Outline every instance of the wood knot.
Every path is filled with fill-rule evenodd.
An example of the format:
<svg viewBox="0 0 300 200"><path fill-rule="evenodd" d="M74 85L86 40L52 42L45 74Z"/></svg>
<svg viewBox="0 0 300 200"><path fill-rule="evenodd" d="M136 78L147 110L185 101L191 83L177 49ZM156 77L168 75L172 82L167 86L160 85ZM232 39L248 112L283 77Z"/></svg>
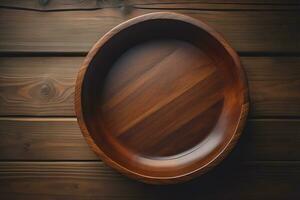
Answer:
<svg viewBox="0 0 300 200"><path fill-rule="evenodd" d="M39 87L39 95L40 99L47 100L47 101L54 97L56 92L56 90L53 84L49 81L46 81L42 83Z"/></svg>
<svg viewBox="0 0 300 200"><path fill-rule="evenodd" d="M43 6L46 6L49 2L51 0L39 0L39 4Z"/></svg>
<svg viewBox="0 0 300 200"><path fill-rule="evenodd" d="M49 95L51 91L51 87L47 84L43 84L41 87L41 88L40 92L42 96L48 96Z"/></svg>
<svg viewBox="0 0 300 200"><path fill-rule="evenodd" d="M25 152L28 152L30 150L31 144L29 142L25 142L27 143L24 143L23 148Z"/></svg>
<svg viewBox="0 0 300 200"><path fill-rule="evenodd" d="M123 15L127 15L132 11L132 7L127 3L125 2L121 2L120 5L120 9Z"/></svg>

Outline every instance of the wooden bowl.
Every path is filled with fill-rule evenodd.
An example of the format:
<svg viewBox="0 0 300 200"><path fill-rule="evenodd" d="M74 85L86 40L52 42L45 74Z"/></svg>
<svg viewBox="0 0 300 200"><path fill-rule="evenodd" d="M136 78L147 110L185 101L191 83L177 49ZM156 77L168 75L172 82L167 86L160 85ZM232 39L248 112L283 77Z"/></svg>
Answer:
<svg viewBox="0 0 300 200"><path fill-rule="evenodd" d="M160 12L145 15L129 20L112 29L97 42L88 54L77 77L75 96L75 109L79 124L84 136L91 147L102 160L112 167L132 178L145 182L160 184L174 183L188 180L205 172L222 160L233 146L240 134L248 111L248 90L244 72L237 55L220 34L210 27L202 22L187 16L173 13Z"/></svg>

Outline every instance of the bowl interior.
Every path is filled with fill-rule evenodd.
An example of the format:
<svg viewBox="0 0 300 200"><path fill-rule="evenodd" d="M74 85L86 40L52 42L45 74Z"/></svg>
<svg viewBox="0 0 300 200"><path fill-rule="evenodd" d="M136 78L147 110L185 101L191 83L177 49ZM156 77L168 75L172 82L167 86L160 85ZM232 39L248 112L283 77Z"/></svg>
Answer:
<svg viewBox="0 0 300 200"><path fill-rule="evenodd" d="M243 84L233 60L222 44L207 32L197 26L183 21L171 19L150 19L129 26L114 34L101 46L89 65L84 76L82 87L81 102L84 121L88 130L96 145L100 148L104 155L112 160L120 166L136 174L161 178L182 176L203 167L217 157L225 148L235 133L241 112L244 97L242 92Z"/></svg>

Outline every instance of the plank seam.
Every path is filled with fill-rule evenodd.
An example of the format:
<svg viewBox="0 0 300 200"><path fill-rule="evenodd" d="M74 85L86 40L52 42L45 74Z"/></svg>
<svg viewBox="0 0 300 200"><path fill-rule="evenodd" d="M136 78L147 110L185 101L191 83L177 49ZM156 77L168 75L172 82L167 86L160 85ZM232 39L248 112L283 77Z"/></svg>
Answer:
<svg viewBox="0 0 300 200"><path fill-rule="evenodd" d="M5 115L0 115L0 120L2 121L6 120L13 121L77 121L76 116L44 116L24 115L9 115L3 116ZM293 120L297 121L300 120L300 116L260 116L254 117L256 116L250 116L252 117L248 117L247 120L251 120L255 121L260 120L264 121L267 120L275 120L273 121L280 120L287 120L291 121Z"/></svg>
<svg viewBox="0 0 300 200"><path fill-rule="evenodd" d="M54 52L42 51L27 51L29 52L21 51L16 52L10 51L2 51L2 53L0 49L0 58L3 57L83 57L87 55L88 51L84 51L64 52L58 52L52 51ZM300 57L300 52L266 52L260 51L254 52L237 51L240 57Z"/></svg>
<svg viewBox="0 0 300 200"><path fill-rule="evenodd" d="M83 11L95 11L103 9L120 8L128 8L143 9L148 10L146 9L155 10L185 10L206 11L226 11L230 12L239 11L251 11L255 12L264 11L299 11L300 9L299 5L295 4L287 4L288 6L292 6L294 5L296 7L288 8L247 8L212 8L214 9L206 8L190 8L184 7L176 8L168 7L170 8L158 7L144 7L142 6L153 5L177 5L181 3L173 4L164 4L156 3L154 4L126 4L114 6L102 6L91 8L81 8L49 9L44 9L30 8L14 6L0 6L1 9L20 10L26 11L41 12L62 12ZM251 5L258 6L273 5L277 5L284 6L284 4L235 4L231 3L233 4L222 4L225 5ZM209 5L223 5L221 4L216 4L212 3ZM202 3L205 4L210 4L208 3ZM187 4L189 3L185 3L183 4Z"/></svg>

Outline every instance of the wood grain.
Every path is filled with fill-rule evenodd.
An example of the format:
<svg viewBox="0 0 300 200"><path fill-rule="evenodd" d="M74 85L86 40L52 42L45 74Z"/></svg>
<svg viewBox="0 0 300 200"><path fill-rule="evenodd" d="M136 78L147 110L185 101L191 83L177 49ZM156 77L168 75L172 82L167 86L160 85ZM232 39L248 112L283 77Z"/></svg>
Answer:
<svg viewBox="0 0 300 200"><path fill-rule="evenodd" d="M299 191L300 169L299 162L281 162L236 163L228 160L210 173L195 180L184 184L167 186L158 186L147 185L130 180L122 176L111 170L100 162L0 162L0 189L1 197L5 199L73 199L77 200L90 199L101 199L105 200L122 199L183 199L188 197L188 199L244 199L248 200L257 199L273 199L277 200L290 199L299 199L300 195Z"/></svg>
<svg viewBox="0 0 300 200"><path fill-rule="evenodd" d="M134 2L122 5L133 8L146 9L158 9L187 10L202 10L219 11L217 10L224 11L224 10L231 11L283 11L300 10L300 4L296 5L291 2L286 4L277 4L274 2L270 4L266 2L264 3L250 3L240 1L239 3L231 3L227 1L219 2L215 3L210 1L208 2L195 1L185 2L177 2L179 3L173 2L152 2L144 1L146 2L132 1Z"/></svg>
<svg viewBox="0 0 300 200"><path fill-rule="evenodd" d="M78 73L75 89L75 110L78 123L85 138L92 149L104 162L125 175L144 182L156 184L165 184L183 182L199 176L218 164L232 149L239 137L244 126L249 108L248 86L244 71L238 55L224 39L211 27L200 21L185 15L169 12L157 12L140 16L119 25L109 32L95 44L86 57Z"/></svg>
<svg viewBox="0 0 300 200"><path fill-rule="evenodd" d="M284 5L291 4L298 5L299 2L296 0L286 0L288 1L282 0L213 0L208 2L211 3L216 3L239 4L269 4L276 5L276 4L280 5ZM129 0L127 1L133 4L136 3L153 4L157 3L174 4L189 3L202 2L206 3L209 1L204 0Z"/></svg>
<svg viewBox="0 0 300 200"><path fill-rule="evenodd" d="M39 116L43 115L74 116L73 104L74 94L74 86L77 72L83 59L82 57L15 57L17 58L8 57L6 58L0 58L0 104L2 115L35 115Z"/></svg>
<svg viewBox="0 0 300 200"><path fill-rule="evenodd" d="M121 5L121 1L107 1L87 0L83 0L79 1L73 0L48 0L44 1L30 0L25 1L19 0L12 0L14 1L6 0L1 0L0 3L0 7L2 7L14 9L24 9L40 11L63 11L77 9L85 10L85 9L89 10L90 9L101 8L110 6L110 7L114 6L116 7Z"/></svg>
<svg viewBox="0 0 300 200"><path fill-rule="evenodd" d="M162 7L166 6L171 7L189 7L189 5L202 4L202 6L208 6L216 8L220 5L228 5L229 7L242 6L248 6L263 7L274 6L283 8L290 5L292 6L299 3L297 0L242 0L244 1L238 0L215 0L209 1L209 3L205 0L149 0L127 0L123 1L119 0L104 1L92 0L83 0L79 1L73 0L50 0L45 1L27 0L26 1L20 0L0 0L0 6L12 8L33 9L42 11L61 10L84 9L93 9L106 7L111 6L109 7L130 6L142 5L149 6L157 6Z"/></svg>
<svg viewBox="0 0 300 200"><path fill-rule="evenodd" d="M70 53L84 55L94 42L112 27L130 17L143 13L162 10L176 10L203 19L215 27L244 55L261 56L259 57L242 57L250 83L252 117L266 117L282 119L252 119L248 121L246 130L233 154L238 153L240 157L232 160L252 160L246 167L222 167L211 172L213 176L182 185L167 187L157 187L140 184L122 177L99 162L84 162L98 159L88 148L74 119L56 118L1 118L0 123L0 191L2 199L152 199L204 199L299 199L299 156L299 119L284 119L300 117L299 94L299 57L263 57L271 54L288 56L299 55L299 0L232 0L228 1L218 0L210 1L176 0L131 0L119 5L107 5L119 8L108 8L102 9L104 1L88 0L81 1L65 0L50 0L47 5L41 5L38 0L0 0L0 6L22 9L18 11L11 9L0 9L0 51L4 54L17 53L23 55L50 53L66 55ZM74 116L73 105L73 87L78 67L82 61L83 57L1 57L0 62L0 115L21 116L56 116ZM50 160L83 160L83 162L18 162L14 160L31 160L35 161ZM29 11L21 11L25 8L40 11L50 11L50 13ZM272 160L275 162L252 162L254 160ZM73 10L92 10L96 11L70 11ZM3 162L8 159L14 162Z"/></svg>
<svg viewBox="0 0 300 200"><path fill-rule="evenodd" d="M27 115L32 116L74 116L73 100L75 79L78 70L83 60L83 57L0 57L0 115L5 116ZM278 116L299 116L300 110L300 58L296 57L242 57L241 59L246 71L249 82L251 105L251 116L255 117Z"/></svg>
<svg viewBox="0 0 300 200"><path fill-rule="evenodd" d="M128 10L120 8L107 8L93 11L52 12L47 14L39 12L9 9L1 9L0 16L0 52L12 52L16 53L27 52L61 52L84 53L88 51L95 42L109 30L118 24L128 19L139 15L162 10L158 9L143 9L133 8ZM209 11L197 10L178 10L178 12L203 20L220 32L225 36L236 50L240 52L251 52L262 53L266 52L273 53L299 53L300 49L300 29L298 25L300 22L300 11L259 11Z"/></svg>
<svg viewBox="0 0 300 200"><path fill-rule="evenodd" d="M80 131L75 118L69 118L65 119L59 118L1 118L0 123L0 160L34 160L38 161L47 160L99 160L89 148ZM248 120L243 136L234 151L239 155L237 159L248 161L259 160L281 160L286 161L299 160L300 154L299 146L300 144L300 120L255 119Z"/></svg>
<svg viewBox="0 0 300 200"><path fill-rule="evenodd" d="M10 119L4 119L0 120L0 131L2 139L0 143L0 159L3 160L99 160L89 148L80 131L75 118L70 119L66 118L47 119L41 118L12 118Z"/></svg>
<svg viewBox="0 0 300 200"><path fill-rule="evenodd" d="M90 10L101 9L111 7L126 9L139 8L148 8L171 9L191 9L214 10L222 10L226 9L231 10L295 10L300 9L297 5L297 0L293 0L285 1L281 0L268 2L268 1L255 0L247 1L233 1L215 0L208 3L204 0L197 1L193 0L162 0L158 1L152 0L128 0L124 1L116 0L107 1L89 0L78 1L74 0L55 0L45 1L29 0L25 1L21 0L0 0L0 7L12 9L19 9L37 11L43 11L47 12L52 11L60 11L83 10Z"/></svg>
<svg viewBox="0 0 300 200"><path fill-rule="evenodd" d="M284 117L291 116L299 116L300 112L300 91L300 57L246 57L241 60L246 70L249 83L251 104L251 116L257 117L272 116Z"/></svg>

